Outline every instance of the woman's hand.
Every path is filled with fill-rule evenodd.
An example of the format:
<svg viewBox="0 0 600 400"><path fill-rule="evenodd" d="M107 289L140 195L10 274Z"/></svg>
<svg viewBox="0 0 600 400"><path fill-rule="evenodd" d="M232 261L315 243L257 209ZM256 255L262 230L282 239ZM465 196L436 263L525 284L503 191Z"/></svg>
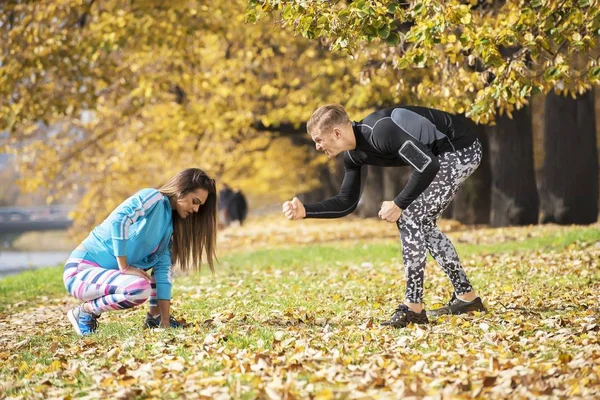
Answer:
<svg viewBox="0 0 600 400"><path fill-rule="evenodd" d="M170 319L168 319L165 321L161 320L159 327L162 328L166 329L171 328L170 321Z"/></svg>
<svg viewBox="0 0 600 400"><path fill-rule="evenodd" d="M151 278L149 274L145 271L139 268L129 265L128 267L123 270L121 270L121 273L127 275L135 275L141 277L145 279L149 282L151 281Z"/></svg>
<svg viewBox="0 0 600 400"><path fill-rule="evenodd" d="M171 326L170 321L171 323L170 308L170 300L163 300L159 299L158 302L158 307L160 311L161 319L160 325L158 325L162 328L170 328Z"/></svg>
<svg viewBox="0 0 600 400"><path fill-rule="evenodd" d="M151 278L149 274L145 271L139 268L129 265L125 256L118 256L117 261L120 272L125 275L135 275L143 278L150 282Z"/></svg>

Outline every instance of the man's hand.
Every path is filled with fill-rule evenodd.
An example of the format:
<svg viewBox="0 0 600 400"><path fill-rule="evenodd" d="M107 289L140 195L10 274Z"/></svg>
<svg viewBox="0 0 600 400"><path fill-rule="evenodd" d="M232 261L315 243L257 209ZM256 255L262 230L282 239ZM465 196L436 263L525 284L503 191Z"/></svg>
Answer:
<svg viewBox="0 0 600 400"><path fill-rule="evenodd" d="M283 212L286 218L290 220L296 220L301 219L306 217L306 212L304 206L300 200L295 196L291 201L287 201L283 203Z"/></svg>
<svg viewBox="0 0 600 400"><path fill-rule="evenodd" d="M378 214L379 218L380 218L389 222L397 222L400 218L402 211L393 201L384 201Z"/></svg>

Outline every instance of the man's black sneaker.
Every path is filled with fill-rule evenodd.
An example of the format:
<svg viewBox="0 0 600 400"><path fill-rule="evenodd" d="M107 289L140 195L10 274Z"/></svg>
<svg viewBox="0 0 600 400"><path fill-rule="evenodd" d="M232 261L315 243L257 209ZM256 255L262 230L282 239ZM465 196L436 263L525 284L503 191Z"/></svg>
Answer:
<svg viewBox="0 0 600 400"><path fill-rule="evenodd" d="M149 314L151 313L147 313L144 325L145 328L149 328L151 329L160 327L161 317L159 314L156 318ZM171 329L172 328L181 328L185 327L185 323L184 322L180 322L178 321L171 315L169 320Z"/></svg>
<svg viewBox="0 0 600 400"><path fill-rule="evenodd" d="M393 316L387 321L380 324L383 326L390 326L396 328L401 328L406 327L409 323L424 324L428 323L429 321L425 310L423 310L419 313L414 312L409 309L405 304L401 304L394 312Z"/></svg>
<svg viewBox="0 0 600 400"><path fill-rule="evenodd" d="M454 292L451 299L446 305L439 308L427 311L427 315L432 316L448 315L452 314L454 315L463 314L471 312L478 311L485 312L486 310L485 306L484 306L480 297L475 298L474 300L469 302L458 299Z"/></svg>

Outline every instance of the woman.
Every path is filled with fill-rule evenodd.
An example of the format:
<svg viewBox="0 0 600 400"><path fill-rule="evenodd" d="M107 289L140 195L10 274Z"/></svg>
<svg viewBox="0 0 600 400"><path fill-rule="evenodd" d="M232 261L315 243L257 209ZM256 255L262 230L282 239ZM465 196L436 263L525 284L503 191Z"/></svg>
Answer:
<svg viewBox="0 0 600 400"><path fill-rule="evenodd" d="M216 198L215 181L200 169L190 168L180 172L159 189L142 189L117 207L101 225L97 226L81 244L71 254L64 268L63 279L67 292L84 302L68 312L68 318L78 335L89 335L96 331L98 317L105 311L130 308L140 305L149 299L149 310L145 323L146 327L179 327L180 323L170 316L170 306L172 279L172 265L178 263L184 271L191 266L200 268L203 252L212 272L215 255L216 233Z"/></svg>

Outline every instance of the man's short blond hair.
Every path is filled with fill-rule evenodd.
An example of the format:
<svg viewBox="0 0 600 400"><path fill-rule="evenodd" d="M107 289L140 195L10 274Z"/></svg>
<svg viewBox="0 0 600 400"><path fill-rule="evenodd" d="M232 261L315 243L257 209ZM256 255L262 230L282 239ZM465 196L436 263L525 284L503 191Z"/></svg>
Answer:
<svg viewBox="0 0 600 400"><path fill-rule="evenodd" d="M350 123L350 119L343 106L336 104L329 104L320 107L314 111L307 124L307 131L311 136L317 134L328 131L336 125L344 125Z"/></svg>

